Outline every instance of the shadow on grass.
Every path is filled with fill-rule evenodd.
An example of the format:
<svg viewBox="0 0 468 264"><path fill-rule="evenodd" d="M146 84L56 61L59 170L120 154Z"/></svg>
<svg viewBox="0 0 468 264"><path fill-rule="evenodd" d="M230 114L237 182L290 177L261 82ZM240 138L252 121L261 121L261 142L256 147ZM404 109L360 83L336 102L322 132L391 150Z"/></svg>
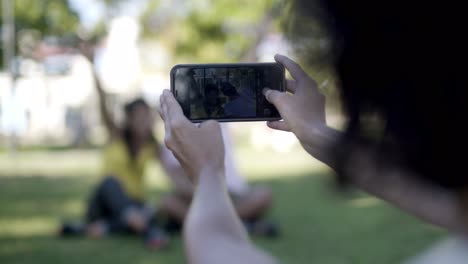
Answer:
<svg viewBox="0 0 468 264"><path fill-rule="evenodd" d="M281 238L273 241L258 239L254 241L287 263L396 263L416 253L435 240L443 236L443 232L424 225L377 200L361 194L339 195L329 187L329 179L321 173L315 173L265 180L257 183L271 185L275 195L275 203L270 216L281 224L283 234ZM164 252L149 252L144 249L141 240L137 238L119 237L95 241L83 239L58 239L52 234L62 218L77 218L83 213L85 201L96 179L76 176L78 177L0 177L0 263L183 263L183 254L180 238L176 238L170 249ZM160 197L164 191L160 189L152 189L151 197Z"/></svg>

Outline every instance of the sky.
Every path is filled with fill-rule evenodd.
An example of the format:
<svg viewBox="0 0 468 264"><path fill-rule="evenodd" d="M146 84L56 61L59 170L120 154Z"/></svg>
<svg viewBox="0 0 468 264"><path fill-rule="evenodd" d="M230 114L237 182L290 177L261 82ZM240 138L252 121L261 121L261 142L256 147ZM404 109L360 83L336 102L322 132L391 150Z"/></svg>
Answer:
<svg viewBox="0 0 468 264"><path fill-rule="evenodd" d="M80 17L81 22L85 28L91 28L104 16L105 8L104 4L100 1L92 0L68 0L72 8L76 10Z"/></svg>

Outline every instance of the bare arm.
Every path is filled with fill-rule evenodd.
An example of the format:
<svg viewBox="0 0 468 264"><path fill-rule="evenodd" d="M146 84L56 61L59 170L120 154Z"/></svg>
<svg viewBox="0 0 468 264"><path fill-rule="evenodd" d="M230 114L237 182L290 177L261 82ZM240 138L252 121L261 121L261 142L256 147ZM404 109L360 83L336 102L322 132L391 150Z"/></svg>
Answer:
<svg viewBox="0 0 468 264"><path fill-rule="evenodd" d="M455 193L442 189L420 180L409 172L395 164L388 164L384 167L379 166L371 150L363 146L355 144L352 149L345 167L346 172L357 187L386 201L426 222L458 232L466 232L459 201ZM268 126L274 129L293 132L297 137L307 152L332 168L336 168L333 154L330 150L337 145L342 137L342 133L327 126L325 120L325 99L318 89L316 83L295 62L284 56L278 56L274 58L287 68L295 80L288 80L288 93L284 93L267 89L264 92L267 99L276 106L284 120L269 122Z"/></svg>
<svg viewBox="0 0 468 264"><path fill-rule="evenodd" d="M355 186L366 192L382 199L404 211L428 223L459 233L466 233L465 223L462 214L461 208L458 197L456 193L443 189L428 182L423 181L404 168L395 164L379 164L373 151L364 146L354 145L344 166L347 174ZM314 156L324 162L332 168L335 168L333 157L329 150L331 145L336 145L341 136L340 132L330 128L326 128L318 132L316 137L321 138L321 144L314 147Z"/></svg>
<svg viewBox="0 0 468 264"><path fill-rule="evenodd" d="M356 186L367 192L376 196L388 202L414 216L424 221L457 233L466 233L464 219L458 197L456 193L443 189L428 182L423 181L403 168L390 164L384 169L378 169L376 166L377 162L371 152L364 149L358 150L347 163L346 169Z"/></svg>
<svg viewBox="0 0 468 264"><path fill-rule="evenodd" d="M191 205L184 230L184 239L189 260L193 263L256 263L260 264L265 263L275 263L274 259L269 255L254 246L249 240L245 230L240 221L227 194L223 173L211 170L205 170L200 174L193 201Z"/></svg>
<svg viewBox="0 0 468 264"><path fill-rule="evenodd" d="M220 126L217 122L209 121L196 126L186 119L180 106L169 91L164 91L161 97L161 113L165 126L165 143L174 154L184 169L186 175L195 182L195 194L184 226L184 239L187 258L189 263L203 264L234 263L275 263L274 259L253 245L249 240L228 196L224 176L224 145Z"/></svg>
<svg viewBox="0 0 468 264"><path fill-rule="evenodd" d="M93 76L95 84L99 99L99 106L102 119L106 128L108 132L111 137L117 136L119 132L118 126L115 123L107 107L107 103L105 91L103 89L100 81L94 69L93 71Z"/></svg>
<svg viewBox="0 0 468 264"><path fill-rule="evenodd" d="M92 69L92 74L97 93L98 93L99 107L102 119L106 128L106 129L111 137L117 136L119 132L118 126L115 123L110 113L107 108L106 94L99 79L93 64L94 58L94 51L90 44L86 43L82 43L80 49L83 56L87 58L91 65Z"/></svg>

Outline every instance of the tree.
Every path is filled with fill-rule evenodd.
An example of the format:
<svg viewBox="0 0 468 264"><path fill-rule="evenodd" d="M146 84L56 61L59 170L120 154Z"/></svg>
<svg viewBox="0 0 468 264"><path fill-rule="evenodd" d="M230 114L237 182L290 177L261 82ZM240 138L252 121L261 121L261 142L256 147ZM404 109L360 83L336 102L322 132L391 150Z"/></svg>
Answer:
<svg viewBox="0 0 468 264"><path fill-rule="evenodd" d="M15 31L20 32L26 30L33 30L37 32L41 35L48 35L61 36L68 33L76 31L79 24L79 18L77 13L71 9L67 0L14 0L15 24ZM0 11L0 19L3 19L2 14ZM3 49L0 54L3 59Z"/></svg>
<svg viewBox="0 0 468 264"><path fill-rule="evenodd" d="M179 61L186 61L195 60L201 62L225 61L254 60L251 55L252 51L266 33L277 22L280 13L278 7L282 5L283 0L261 0L257 1L243 0L236 1L228 0L206 1L194 1L180 0L164 6L155 0L149 0L147 7L141 18L143 29L143 37L157 39L173 49L174 57Z"/></svg>

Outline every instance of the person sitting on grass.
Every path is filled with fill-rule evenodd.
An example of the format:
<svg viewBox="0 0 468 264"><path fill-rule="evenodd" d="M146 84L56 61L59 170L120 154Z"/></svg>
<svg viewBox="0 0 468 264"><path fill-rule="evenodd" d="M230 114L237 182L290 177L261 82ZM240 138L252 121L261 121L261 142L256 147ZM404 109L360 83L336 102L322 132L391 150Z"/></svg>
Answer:
<svg viewBox="0 0 468 264"><path fill-rule="evenodd" d="M99 238L111 233L132 233L142 235L147 246L153 249L157 249L166 246L169 242L169 238L162 229L155 224L155 211L149 209L144 206L145 197L144 172L147 163L154 158L160 160L167 173L183 173L182 169L165 167L161 158L161 146L153 135L153 117L150 106L142 99L136 99L126 104L124 109L125 117L122 127L117 126L107 109L106 96L98 77L94 74L95 83L99 97L101 114L111 140L102 153L103 167L102 173L103 178L96 188L89 201L85 218L86 222L85 226L65 224L61 230L61 235L80 234L85 234L93 238ZM91 53L82 52L92 61Z"/></svg>

